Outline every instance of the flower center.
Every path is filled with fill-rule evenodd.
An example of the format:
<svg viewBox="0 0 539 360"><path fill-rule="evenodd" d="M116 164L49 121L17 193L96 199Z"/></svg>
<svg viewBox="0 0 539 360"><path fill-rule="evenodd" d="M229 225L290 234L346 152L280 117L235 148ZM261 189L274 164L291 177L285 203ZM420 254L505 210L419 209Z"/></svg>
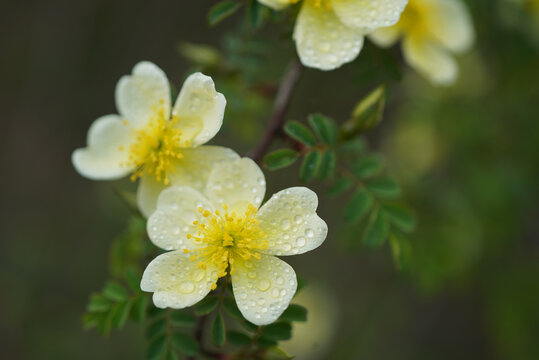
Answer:
<svg viewBox="0 0 539 360"><path fill-rule="evenodd" d="M201 215L200 219L193 222L197 227L197 232L193 234L188 234L186 238L194 240L201 247L197 250L184 250L185 253L191 253L190 260L197 263L200 268L205 269L211 264L217 267L218 278L226 276L228 270L232 275L235 270L235 263L253 258L260 259L259 250L265 250L268 245L265 235L257 226L258 222L255 218L258 209L250 203L244 213L237 214L235 211L229 212L227 205L223 205L223 213L219 210L211 211L200 207L198 210ZM212 290L217 286L214 282Z"/></svg>
<svg viewBox="0 0 539 360"><path fill-rule="evenodd" d="M122 165L136 168L131 176L131 182L141 177L145 174L150 174L154 175L157 181L169 185L170 182L168 174L174 171L173 160L182 159L183 155L180 151L182 146L189 146L188 140L181 144L181 131L175 127L179 120L177 115L173 115L171 119L168 118L163 105L164 101L161 100L159 106L154 106L154 112L148 123L144 128L138 129L132 129L132 136L136 139L129 147L129 158L127 162ZM128 122L124 120L124 125L128 126ZM124 151L123 146L118 149Z"/></svg>

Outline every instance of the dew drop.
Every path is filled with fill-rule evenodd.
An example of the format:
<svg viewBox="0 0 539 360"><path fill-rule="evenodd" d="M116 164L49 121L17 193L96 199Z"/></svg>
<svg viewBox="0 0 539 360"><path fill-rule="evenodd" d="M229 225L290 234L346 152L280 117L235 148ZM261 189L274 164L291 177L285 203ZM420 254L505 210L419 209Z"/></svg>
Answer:
<svg viewBox="0 0 539 360"><path fill-rule="evenodd" d="M269 289L270 287L270 281L266 279L265 279L258 281L257 288L261 291L265 291Z"/></svg>
<svg viewBox="0 0 539 360"><path fill-rule="evenodd" d="M179 289L181 293L188 294L192 293L195 289L195 285L191 282L189 281L181 284Z"/></svg>

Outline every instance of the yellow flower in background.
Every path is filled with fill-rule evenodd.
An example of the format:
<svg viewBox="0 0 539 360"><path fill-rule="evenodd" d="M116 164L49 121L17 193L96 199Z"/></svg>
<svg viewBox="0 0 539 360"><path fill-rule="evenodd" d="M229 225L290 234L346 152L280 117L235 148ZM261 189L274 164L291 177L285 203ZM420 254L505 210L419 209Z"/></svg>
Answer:
<svg viewBox="0 0 539 360"><path fill-rule="evenodd" d="M303 0L294 31L294 37L298 53L301 61L305 66L317 68L323 70L332 70L355 59L358 55L363 45L364 35L378 28L394 25L398 20L408 0ZM301 0L258 0L259 2L276 10L280 10L291 4L297 3Z"/></svg>
<svg viewBox="0 0 539 360"><path fill-rule="evenodd" d="M137 194L138 204L143 214L148 217L154 210L158 195L169 184L190 186L202 190L211 170L213 163L237 159L238 155L230 149L213 146L200 146L214 137L221 127L226 103L224 96L215 90L214 82L211 78L200 73L191 74L186 80L173 107L172 107L169 82L163 71L152 62L140 62L134 68L131 75L122 77L116 86L115 99L119 115L106 115L96 120L89 129L86 148L78 149L73 153L72 160L75 168L82 175L93 180L109 180L121 178L131 174L131 180L142 179Z"/></svg>
<svg viewBox="0 0 539 360"><path fill-rule="evenodd" d="M276 194L260 208L265 192L265 181L263 173L252 160L245 158L225 164L217 164L209 176L204 195L191 187L175 186L165 189L159 197L157 209L148 220L147 228L150 238L154 244L166 250L173 250L159 256L150 263L144 272L141 284L142 291L154 292L153 301L157 307L184 308L197 303L216 287L217 280L227 274L231 274L234 296L239 308L245 318L255 324L262 325L274 322L287 307L297 288L297 279L292 267L273 255L283 256L300 254L317 248L325 239L328 231L326 223L316 214L318 199L315 193L304 187L289 188Z"/></svg>
<svg viewBox="0 0 539 360"><path fill-rule="evenodd" d="M430 80L435 85L448 85L454 82L458 75L458 66L452 54L464 52L470 48L475 37L472 22L468 12L461 0L410 0L399 22L391 27L378 29L369 36L379 46L388 46L392 45L402 38L402 48L404 57L408 64Z"/></svg>

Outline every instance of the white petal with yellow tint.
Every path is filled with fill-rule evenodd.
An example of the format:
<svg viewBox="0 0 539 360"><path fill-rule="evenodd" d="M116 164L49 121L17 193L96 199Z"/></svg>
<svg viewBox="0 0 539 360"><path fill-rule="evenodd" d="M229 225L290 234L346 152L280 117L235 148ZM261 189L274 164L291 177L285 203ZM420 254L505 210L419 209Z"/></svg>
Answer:
<svg viewBox="0 0 539 360"><path fill-rule="evenodd" d="M217 280L217 274L216 269L212 264L208 264L207 268L203 269L197 266L196 263L189 260L189 256L180 251L172 251L161 255L156 258L148 265L143 274L141 282L141 290L148 292L154 292L153 297L153 301L156 307L162 308L171 307L169 308L180 309L190 306L201 300L210 292L212 284Z"/></svg>
<svg viewBox="0 0 539 360"><path fill-rule="evenodd" d="M184 158L177 160L173 160L173 170L168 173L171 185L186 186L190 187L201 192L205 190L208 178L215 164L222 163L239 159L239 155L232 150L227 148L216 146L201 146L196 148L187 148L180 150ZM137 193L137 200L139 208L144 216L148 217L155 211L158 197L160 193L166 186L156 180L154 175L150 175L145 174L140 182Z"/></svg>
<svg viewBox="0 0 539 360"><path fill-rule="evenodd" d="M248 261L237 261L234 265L234 271L232 275L232 282L234 295L239 309L246 319L256 325L265 325L274 322L288 306L297 289L297 282L296 275L292 267L285 262L273 256L266 255L262 255L259 260L253 258Z"/></svg>
<svg viewBox="0 0 539 360"><path fill-rule="evenodd" d="M304 253L314 249L321 245L326 238L328 230L327 224L315 213L318 205L318 199L317 194L305 187L294 187L283 190L273 195L260 209L256 218L259 222L258 227L265 235L268 242L268 247L261 252L272 255L294 255Z"/></svg>
<svg viewBox="0 0 539 360"><path fill-rule="evenodd" d="M461 1L449 0L422 0L418 2L418 6L422 3L425 8L424 13L425 19L429 25L429 30L432 36L448 49L455 52L461 52L466 50L472 45L475 35L471 18L468 11L465 6Z"/></svg>
<svg viewBox="0 0 539 360"><path fill-rule="evenodd" d="M196 249L200 247L194 240L186 238L188 234L195 234L197 227L192 223L199 218L198 208L202 207L211 211L212 207L209 201L201 194L197 191L188 187L172 186L162 191L159 197L156 211L148 218L147 227L148 234L152 242L157 246L163 249L168 250Z"/></svg>
<svg viewBox="0 0 539 360"><path fill-rule="evenodd" d="M400 16L409 0L330 0L332 7L340 20L349 27L362 31L371 30L382 27L392 26L399 20Z"/></svg>
<svg viewBox="0 0 539 360"><path fill-rule="evenodd" d="M360 32L347 26L341 22L333 11L321 6L317 6L311 1L305 1L302 6L295 25L294 36L298 53L301 61L305 66L317 68L323 70L332 70L339 67L344 64L351 61L357 57L363 45L364 38Z"/></svg>
<svg viewBox="0 0 539 360"><path fill-rule="evenodd" d="M458 67L455 60L447 50L436 44L409 36L403 40L403 54L408 64L414 68L420 73L431 81L435 85L448 85L452 83L456 80L458 73Z"/></svg>
<svg viewBox="0 0 539 360"><path fill-rule="evenodd" d="M216 164L209 177L205 194L217 208L224 204L232 208L235 204L248 202L258 208L263 200L265 194L266 186L264 175L262 171L254 161L248 158L244 158L226 163Z"/></svg>
<svg viewBox="0 0 539 360"><path fill-rule="evenodd" d="M290 5L298 2L298 0L258 0L258 2L267 6L275 10L281 10L285 8Z"/></svg>
<svg viewBox="0 0 539 360"><path fill-rule="evenodd" d="M130 127L123 124L119 116L115 115L108 115L95 120L90 127L87 136L87 147L75 150L72 155L72 161L75 168L80 174L90 179L97 180L104 180L117 179L125 176L131 172L133 168L125 165L128 161L131 138L131 131Z"/></svg>
<svg viewBox="0 0 539 360"><path fill-rule="evenodd" d="M380 28L372 32L367 37L377 45L381 47L388 47L396 43L399 39L402 34L401 30L398 25L388 27Z"/></svg>
<svg viewBox="0 0 539 360"><path fill-rule="evenodd" d="M182 131L182 141L188 140L193 147L206 143L220 130L222 124L226 103L225 97L215 89L215 85L212 78L201 73L194 73L188 77L184 83L173 109L173 115L177 117L176 127Z"/></svg>
<svg viewBox="0 0 539 360"><path fill-rule="evenodd" d="M150 120L157 113L158 109L163 108L164 115L168 117L170 114L170 89L168 80L164 72L156 65L150 62L145 61L136 64L132 71L132 75L127 75L122 77L117 84L115 93L116 105L120 114L132 126L139 129L148 124Z"/></svg>

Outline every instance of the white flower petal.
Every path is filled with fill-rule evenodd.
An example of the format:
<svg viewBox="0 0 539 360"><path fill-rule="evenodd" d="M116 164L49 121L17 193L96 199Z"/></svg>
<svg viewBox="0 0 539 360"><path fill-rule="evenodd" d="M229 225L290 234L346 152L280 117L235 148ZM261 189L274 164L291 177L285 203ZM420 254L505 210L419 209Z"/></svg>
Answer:
<svg viewBox="0 0 539 360"><path fill-rule="evenodd" d="M435 85L448 85L452 83L456 80L458 73L458 67L454 58L442 47L433 43L409 36L404 39L403 44L403 54L408 64L415 68L418 72L429 79Z"/></svg>
<svg viewBox="0 0 539 360"><path fill-rule="evenodd" d="M192 223L199 218L198 208L202 207L211 211L213 209L210 203L204 196L194 189L187 187L173 186L162 191L158 199L157 210L148 218L147 227L148 234L152 242L157 246L166 250L181 250L186 249L190 250L200 248L193 240L186 239L188 234L195 234L197 227Z"/></svg>
<svg viewBox="0 0 539 360"><path fill-rule="evenodd" d="M218 164L214 168L209 177L205 194L215 207L219 207L225 204L233 208L234 204L249 202L258 208L263 200L266 188L264 174L255 162L248 158L243 158L231 162Z"/></svg>
<svg viewBox="0 0 539 360"><path fill-rule="evenodd" d="M364 38L360 32L345 25L341 22L333 11L314 5L312 1L303 2L296 24L294 32L294 37L298 53L301 61L305 66L317 68L323 70L332 70L339 67L345 63L352 61L357 57L363 45Z"/></svg>
<svg viewBox="0 0 539 360"><path fill-rule="evenodd" d="M75 150L72 156L72 161L75 168L81 175L94 180L100 180L117 179L125 176L131 172L134 168L124 165L128 161L131 129L127 126L123 124L119 116L115 115L108 115L95 120L90 127L87 136L87 147Z"/></svg>
<svg viewBox="0 0 539 360"><path fill-rule="evenodd" d="M144 217L148 218L156 209L157 204L157 200L160 194L167 186L161 182L156 180L155 174L152 174L145 173L140 180L139 185L137 191L137 204L140 211Z"/></svg>
<svg viewBox="0 0 539 360"><path fill-rule="evenodd" d="M153 301L156 307L163 308L168 307L178 309L190 306L201 300L210 292L212 284L217 280L217 269L209 263L205 270L197 266L197 263L189 260L189 256L179 251L173 251L161 255L156 258L148 265L143 274L141 282L141 290L148 292L154 292Z"/></svg>
<svg viewBox="0 0 539 360"><path fill-rule="evenodd" d="M357 30L374 29L394 25L399 20L400 16L409 0L331 0L332 7L341 21L348 26Z"/></svg>
<svg viewBox="0 0 539 360"><path fill-rule="evenodd" d="M201 192L205 190L208 178L215 164L222 163L239 159L239 156L232 150L227 148L216 146L202 146L195 148L187 148L180 150L184 158L173 161L173 171L168 173L171 185L176 186L185 186L190 187ZM138 206L144 216L148 217L155 211L159 194L166 186L156 180L154 175L150 174L145 174L141 180L138 188L137 197Z"/></svg>
<svg viewBox="0 0 539 360"><path fill-rule="evenodd" d="M297 282L296 275L292 267L285 262L273 256L263 255L260 260L254 259L247 261L238 261L235 265L235 269L232 275L232 282L234 295L239 309L246 319L256 325L265 325L274 322L288 306L297 289Z"/></svg>
<svg viewBox="0 0 539 360"><path fill-rule="evenodd" d="M215 90L215 86L212 78L201 73L194 73L187 78L181 90L173 109L173 115L178 115L178 121L175 126L182 130L182 140L189 140L193 147L203 144L213 138L220 129L222 124L226 103L225 97L220 93Z"/></svg>
<svg viewBox="0 0 539 360"><path fill-rule="evenodd" d="M281 10L292 4L298 2L294 0L258 0L258 2L267 6L275 10Z"/></svg>
<svg viewBox="0 0 539 360"><path fill-rule="evenodd" d="M425 7L423 13L428 24L431 35L448 49L455 52L461 52L466 50L472 45L475 35L471 18L465 6L461 1L449 0L422 0L416 5Z"/></svg>
<svg viewBox="0 0 539 360"><path fill-rule="evenodd" d="M273 255L292 255L304 253L314 249L321 245L326 238L328 230L327 224L315 213L318 205L318 199L317 194L305 187L294 187L283 190L277 193L260 208L256 218L259 222L259 228L267 237L269 243L267 249L261 252Z"/></svg>
<svg viewBox="0 0 539 360"><path fill-rule="evenodd" d="M402 34L402 32L399 26L395 25L390 27L380 28L374 31L368 35L369 39L377 45L381 47L388 47L396 43L399 39Z"/></svg>
<svg viewBox="0 0 539 360"><path fill-rule="evenodd" d="M164 72L154 64L150 62L145 61L139 63L133 68L132 75L127 75L122 77L117 84L115 93L116 105L120 114L134 127L138 129L145 126L156 113L158 108L163 107L165 116L170 116L170 89L168 80Z"/></svg>

